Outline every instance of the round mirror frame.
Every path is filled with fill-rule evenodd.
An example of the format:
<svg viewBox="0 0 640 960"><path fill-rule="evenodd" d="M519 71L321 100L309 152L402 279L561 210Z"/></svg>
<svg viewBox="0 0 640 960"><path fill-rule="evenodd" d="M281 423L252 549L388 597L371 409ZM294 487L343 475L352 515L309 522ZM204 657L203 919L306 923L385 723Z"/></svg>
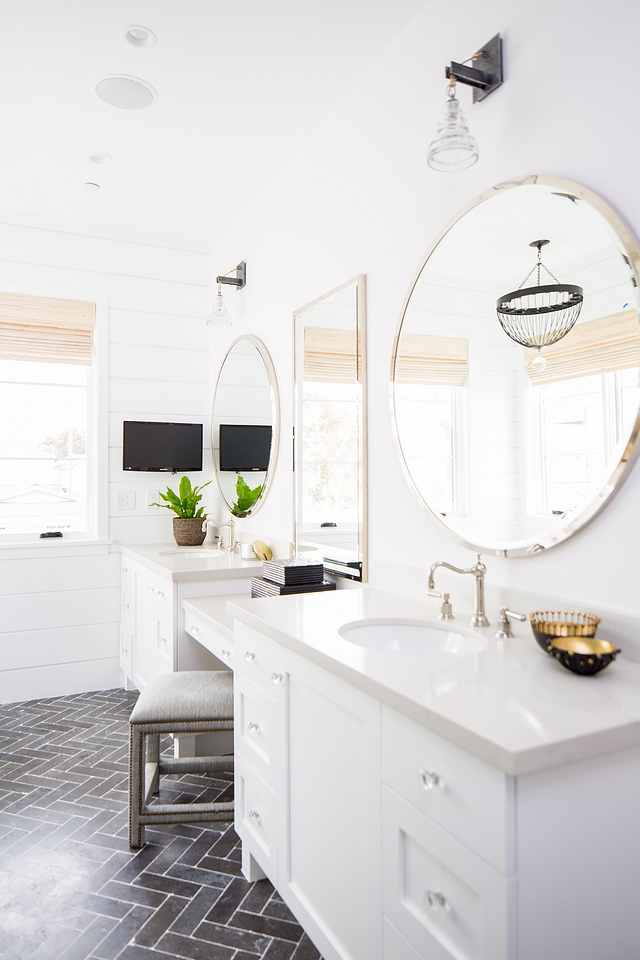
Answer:
<svg viewBox="0 0 640 960"><path fill-rule="evenodd" d="M211 440L211 451L214 475L219 492L226 507L231 510L221 486L219 479L219 472L215 460L215 445L213 431L214 411L220 378L226 362L234 347L241 342L249 342L257 349L265 366L271 391L271 402L273 414L272 436L268 468L266 472L263 491L258 499L252 507L244 516L253 516L263 504L272 484L278 457L280 428L280 406L278 386L275 368L269 352L263 342L253 335L244 335L235 339L228 348L218 370L212 405L212 421L210 434Z"/></svg>
<svg viewBox="0 0 640 960"><path fill-rule="evenodd" d="M440 530L459 544L476 552L506 557L530 556L550 548L566 540L593 520L620 487L640 451L640 403L626 445L618 463L609 468L596 494L592 496L581 512L568 520L566 524L550 528L547 534L524 545L499 549L472 542L452 530L428 504L414 482L403 452L396 414L395 369L403 323L416 285L431 255L456 223L472 209L500 192L524 185L537 184L555 187L561 192L570 193L588 203L602 215L623 245L635 278L637 288L640 292L640 253L637 240L626 223L602 197L582 185L567 179L543 175L533 175L498 184L477 196L458 211L435 238L415 275L405 300L394 340L390 376L390 399L392 428L402 468L409 485L421 505L429 514Z"/></svg>

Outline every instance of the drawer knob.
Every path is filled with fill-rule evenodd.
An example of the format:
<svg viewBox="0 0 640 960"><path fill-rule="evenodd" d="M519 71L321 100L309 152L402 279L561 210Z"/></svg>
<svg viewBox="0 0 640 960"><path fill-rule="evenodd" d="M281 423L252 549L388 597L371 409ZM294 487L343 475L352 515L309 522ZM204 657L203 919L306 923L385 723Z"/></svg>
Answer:
<svg viewBox="0 0 640 960"><path fill-rule="evenodd" d="M231 655L231 651L222 649L221 652L222 657L227 658L229 658Z"/></svg>
<svg viewBox="0 0 640 960"><path fill-rule="evenodd" d="M276 685L281 684L284 682L284 678L282 674L277 673L273 673L271 678L273 683Z"/></svg>
<svg viewBox="0 0 640 960"><path fill-rule="evenodd" d="M153 594L154 592L154 588L150 586L148 588L148 592L149 594Z"/></svg>
<svg viewBox="0 0 640 960"><path fill-rule="evenodd" d="M130 607L129 603L123 603L125 604L123 606L125 610L128 610Z"/></svg>
<svg viewBox="0 0 640 960"><path fill-rule="evenodd" d="M196 626L192 626L191 629L192 633L199 633L199 628Z"/></svg>
<svg viewBox="0 0 640 960"><path fill-rule="evenodd" d="M256 657L255 653L246 651L248 652L245 652L245 661L250 662L255 661Z"/></svg>
<svg viewBox="0 0 640 960"><path fill-rule="evenodd" d="M451 909L450 906L441 892L437 891L427 890L424 896L425 902L432 911L436 912L441 909L443 909L449 913Z"/></svg>
<svg viewBox="0 0 640 960"><path fill-rule="evenodd" d="M164 644L167 642L167 638L160 636L159 639L160 644Z"/></svg>
<svg viewBox="0 0 640 960"><path fill-rule="evenodd" d="M432 771L424 770L418 770L418 778L421 785L427 792L437 786L441 788L444 788L444 783L438 774Z"/></svg>
<svg viewBox="0 0 640 960"><path fill-rule="evenodd" d="M157 592L157 596L160 598L164 598L165 595L163 591L158 590Z"/></svg>
<svg viewBox="0 0 640 960"><path fill-rule="evenodd" d="M128 654L128 648L123 647L122 650L122 654L123 656L127 656Z"/></svg>
<svg viewBox="0 0 640 960"><path fill-rule="evenodd" d="M251 733L258 733L260 728L258 723L252 722L248 722L247 725L250 734Z"/></svg>
<svg viewBox="0 0 640 960"><path fill-rule="evenodd" d="M124 567L123 570L124 573L128 573L128 568Z"/></svg>
<svg viewBox="0 0 640 960"><path fill-rule="evenodd" d="M254 820L258 825L260 822L260 815L258 811L254 809L250 809L248 812L248 818Z"/></svg>

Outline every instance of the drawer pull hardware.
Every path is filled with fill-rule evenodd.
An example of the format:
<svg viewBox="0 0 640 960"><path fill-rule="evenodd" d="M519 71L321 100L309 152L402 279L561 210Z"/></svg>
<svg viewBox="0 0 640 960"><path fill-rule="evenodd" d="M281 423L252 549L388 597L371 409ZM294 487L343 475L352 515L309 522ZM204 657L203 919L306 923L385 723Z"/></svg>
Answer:
<svg viewBox="0 0 640 960"><path fill-rule="evenodd" d="M123 568L123 572L126 573L128 573L128 568L124 567L126 568Z"/></svg>
<svg viewBox="0 0 640 960"><path fill-rule="evenodd" d="M255 653L246 651L248 652L245 652L245 661L250 662L255 661L256 657Z"/></svg>
<svg viewBox="0 0 640 960"><path fill-rule="evenodd" d="M276 685L280 684L284 682L284 678L282 674L277 673L273 673L271 678L273 683Z"/></svg>
<svg viewBox="0 0 640 960"><path fill-rule="evenodd" d="M123 606L125 610L128 610L130 607L129 603L124 603Z"/></svg>
<svg viewBox="0 0 640 960"><path fill-rule="evenodd" d="M127 656L128 654L128 648L124 648L123 646L122 650L122 654L123 656Z"/></svg>
<svg viewBox="0 0 640 960"><path fill-rule="evenodd" d="M221 653L222 657L227 658L231 657L231 651L223 649L222 648Z"/></svg>
<svg viewBox="0 0 640 960"><path fill-rule="evenodd" d="M167 638L160 636L159 639L160 644L164 644L167 642Z"/></svg>
<svg viewBox="0 0 640 960"><path fill-rule="evenodd" d="M154 592L154 588L150 586L148 588L148 592L149 594L153 594Z"/></svg>
<svg viewBox="0 0 640 960"><path fill-rule="evenodd" d="M160 598L164 598L165 595L163 591L158 590L157 592L157 596Z"/></svg>
<svg viewBox="0 0 640 960"><path fill-rule="evenodd" d="M196 626L192 626L191 629L192 633L199 633L199 628Z"/></svg>
<svg viewBox="0 0 640 960"><path fill-rule="evenodd" d="M426 903L432 911L436 912L441 909L450 912L451 908L442 893L438 891L426 890L424 897Z"/></svg>
<svg viewBox="0 0 640 960"><path fill-rule="evenodd" d="M250 809L248 812L248 818L254 820L258 825L260 822L260 815L258 811L254 809Z"/></svg>
<svg viewBox="0 0 640 960"><path fill-rule="evenodd" d="M421 786L428 791L437 786L444 789L444 782L437 773L426 770L418 770L418 778Z"/></svg>
<svg viewBox="0 0 640 960"><path fill-rule="evenodd" d="M247 725L250 734L251 733L258 733L260 729L259 724L254 722L248 722Z"/></svg>

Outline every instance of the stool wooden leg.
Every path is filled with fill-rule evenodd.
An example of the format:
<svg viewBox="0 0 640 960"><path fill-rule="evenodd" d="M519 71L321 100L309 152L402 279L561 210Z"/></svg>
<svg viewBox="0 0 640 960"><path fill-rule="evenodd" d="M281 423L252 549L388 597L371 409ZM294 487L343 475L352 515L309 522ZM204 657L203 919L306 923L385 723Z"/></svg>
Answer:
<svg viewBox="0 0 640 960"><path fill-rule="evenodd" d="M145 804L149 802L151 795L157 795L159 791L159 767L160 745L160 734L148 734L146 737L146 761L147 765L146 769ZM155 769L152 768L155 764Z"/></svg>
<svg viewBox="0 0 640 960"><path fill-rule="evenodd" d="M129 847L138 848L144 845L144 825L140 823L144 798L144 735L134 724L130 724L130 752L129 775Z"/></svg>

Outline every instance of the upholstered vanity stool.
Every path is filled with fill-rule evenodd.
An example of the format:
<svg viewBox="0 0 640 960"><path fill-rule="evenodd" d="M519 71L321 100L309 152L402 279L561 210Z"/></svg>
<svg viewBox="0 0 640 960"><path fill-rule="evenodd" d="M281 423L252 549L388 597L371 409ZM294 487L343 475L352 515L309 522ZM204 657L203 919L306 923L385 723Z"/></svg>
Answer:
<svg viewBox="0 0 640 960"><path fill-rule="evenodd" d="M129 845L135 849L144 845L144 825L228 821L233 819L233 802L150 804L151 795L158 792L160 774L204 774L233 770L233 756L160 758L160 736L169 733L177 734L184 733L195 734L233 730L233 671L189 671L166 674L155 678L144 687L130 717L129 836Z"/></svg>

